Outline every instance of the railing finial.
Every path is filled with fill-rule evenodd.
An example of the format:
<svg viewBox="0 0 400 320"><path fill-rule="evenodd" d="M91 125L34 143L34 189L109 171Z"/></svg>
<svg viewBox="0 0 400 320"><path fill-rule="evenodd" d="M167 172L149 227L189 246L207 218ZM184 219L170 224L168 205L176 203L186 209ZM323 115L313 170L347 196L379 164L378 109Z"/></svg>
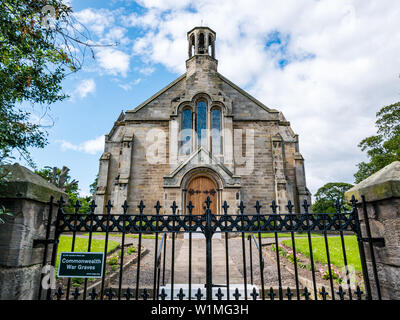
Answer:
<svg viewBox="0 0 400 320"><path fill-rule="evenodd" d="M127 200L126 199L121 207L123 208L123 214L125 215L127 214L127 210L129 207L128 202L127 204Z"/></svg>
<svg viewBox="0 0 400 320"><path fill-rule="evenodd" d="M95 200L92 200L90 205L89 206L89 207L91 211L91 212L89 213L94 214L95 208L98 206L95 204Z"/></svg>
<svg viewBox="0 0 400 320"><path fill-rule="evenodd" d="M139 205L138 206L140 215L141 214L143 214L143 211L146 206L144 204L143 200L141 200Z"/></svg>
<svg viewBox="0 0 400 320"><path fill-rule="evenodd" d="M224 214L227 215L227 211L229 207L229 205L228 205L226 200L225 199L223 206L222 207L224 211Z"/></svg>
<svg viewBox="0 0 400 320"><path fill-rule="evenodd" d="M159 215L160 211L160 209L163 207L160 205L160 201L157 201L156 205L154 207L156 210L156 214Z"/></svg>
<svg viewBox="0 0 400 320"><path fill-rule="evenodd" d="M307 199L305 197L303 203L302 207L304 208L304 212L307 214L308 212L309 214L308 209L310 206L308 203Z"/></svg>
<svg viewBox="0 0 400 320"><path fill-rule="evenodd" d="M111 212L111 210L113 206L111 202L111 200L108 200L106 207L107 211L107 214L110 214Z"/></svg>
<svg viewBox="0 0 400 320"><path fill-rule="evenodd" d="M278 205L277 207L276 202L275 200L272 200L272 203L270 207L271 207L274 214L278 213L277 212Z"/></svg>
<svg viewBox="0 0 400 320"><path fill-rule="evenodd" d="M244 210L246 207L243 202L244 201L240 201L240 205L238 207L240 211L241 214L244 214Z"/></svg>
<svg viewBox="0 0 400 320"><path fill-rule="evenodd" d="M177 214L176 213L176 211L178 207L176 204L176 201L173 201L172 207L171 205L170 207L172 210L173 215Z"/></svg>
<svg viewBox="0 0 400 320"><path fill-rule="evenodd" d="M257 214L260 214L260 210L262 207L259 203L258 199L256 202L256 205L254 206L256 209Z"/></svg>
<svg viewBox="0 0 400 320"><path fill-rule="evenodd" d="M189 215L192 215L192 211L194 207L191 200L190 202L189 200L189 203L187 207L189 211Z"/></svg>

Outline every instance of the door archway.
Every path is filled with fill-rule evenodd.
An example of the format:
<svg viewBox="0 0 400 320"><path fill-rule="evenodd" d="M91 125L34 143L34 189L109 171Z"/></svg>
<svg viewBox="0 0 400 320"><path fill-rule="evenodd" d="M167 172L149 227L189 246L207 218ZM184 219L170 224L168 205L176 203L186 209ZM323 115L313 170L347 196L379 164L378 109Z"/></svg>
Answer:
<svg viewBox="0 0 400 320"><path fill-rule="evenodd" d="M210 208L212 213L215 214L217 213L217 189L216 185L213 180L208 177L204 176L197 176L192 179L189 184L187 189L186 206L190 203L188 202L191 201L194 207L192 213L193 214L204 214L206 207L205 201L209 196L211 201Z"/></svg>

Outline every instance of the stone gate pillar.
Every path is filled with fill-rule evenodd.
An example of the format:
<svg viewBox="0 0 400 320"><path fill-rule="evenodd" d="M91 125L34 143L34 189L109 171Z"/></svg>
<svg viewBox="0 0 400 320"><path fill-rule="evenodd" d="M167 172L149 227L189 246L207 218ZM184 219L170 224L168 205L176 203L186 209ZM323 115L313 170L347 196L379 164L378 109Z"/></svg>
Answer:
<svg viewBox="0 0 400 320"><path fill-rule="evenodd" d="M362 232L363 237L367 237L367 233L365 221L363 214L362 201L362 196L364 196L366 201L366 207L372 238L383 238L384 242L376 242L373 246L381 292L383 299L393 299L400 300L400 162L396 161L361 182L345 193L346 200L349 202L353 194L358 201L357 206L358 206ZM368 270L373 298L377 299L377 294L372 264L372 259L368 242L364 244Z"/></svg>
<svg viewBox="0 0 400 320"><path fill-rule="evenodd" d="M43 260L44 245L34 245L34 240L45 239L49 212L49 202L52 195L56 201L62 196L66 199L66 194L56 187L26 168L17 164L3 166L4 170L8 172L6 185L0 186L0 204L12 213L12 217L3 215L5 223L0 225L0 300L25 300L37 299ZM54 206L52 218L55 222L57 212L57 206ZM48 262L50 262L52 245L48 249ZM54 231L52 227L51 239Z"/></svg>

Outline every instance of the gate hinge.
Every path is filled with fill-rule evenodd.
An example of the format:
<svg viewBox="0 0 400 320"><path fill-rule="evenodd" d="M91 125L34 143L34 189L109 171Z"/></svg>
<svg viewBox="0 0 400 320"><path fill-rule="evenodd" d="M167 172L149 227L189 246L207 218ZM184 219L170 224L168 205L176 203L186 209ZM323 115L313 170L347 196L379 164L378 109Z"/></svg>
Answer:
<svg viewBox="0 0 400 320"><path fill-rule="evenodd" d="M54 239L47 239L49 240L43 239L36 239L34 240L33 241L33 246L34 248L40 246L38 245L53 244L56 242Z"/></svg>
<svg viewBox="0 0 400 320"><path fill-rule="evenodd" d="M374 244L379 247L383 247L385 246L385 242L384 238L362 238L363 243L364 242L368 242L370 241Z"/></svg>

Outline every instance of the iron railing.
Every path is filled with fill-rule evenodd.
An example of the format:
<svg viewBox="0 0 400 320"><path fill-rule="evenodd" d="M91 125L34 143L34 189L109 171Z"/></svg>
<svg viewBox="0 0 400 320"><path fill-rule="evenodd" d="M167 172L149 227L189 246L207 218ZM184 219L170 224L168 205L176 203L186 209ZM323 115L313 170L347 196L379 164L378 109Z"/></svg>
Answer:
<svg viewBox="0 0 400 320"><path fill-rule="evenodd" d="M272 200L272 213L262 214L259 202L254 206L257 214L245 214L246 207L242 201L238 207L240 214L229 214L227 201L222 205L223 215L214 215L210 209L211 200L207 197L205 213L201 215L192 215L193 205L189 202L187 215L176 215L177 207L175 201L171 207L172 214L162 215L160 201L154 206L155 214L143 214L145 206L142 200L138 206L139 214L128 214L128 206L126 200L122 207L122 213L112 213L113 205L108 201L105 214L95 214L96 205L93 200L90 206L90 212L84 214L79 213L80 205L77 200L74 213L65 213L63 209L64 202L62 198L58 201L58 209L55 225L54 239L49 239L54 202L53 197L50 202L49 223L45 240L41 242L45 245L43 264L47 261L48 245L52 244L51 266L55 266L57 253L58 240L61 234L72 233L72 241L71 252L75 250L77 233L89 232L87 252L91 251L93 233L100 232L105 233L104 255L106 258L109 236L113 233L122 233L118 288L106 287L105 262L103 266L103 274L99 289L93 288L88 294L88 278L83 282L83 294L78 287L71 293L71 279L67 279L66 288L47 289L46 295L39 289L39 298L56 299L123 299L184 300L241 299L264 300L287 299L308 300L312 299L333 300L337 299L344 300L381 298L373 244L376 239L372 238L364 201L363 208L367 237L362 236L356 201L353 196L351 212L344 212L338 203L336 213L310 213L307 201L303 202L304 213L294 213L292 203L288 201L287 213L277 215L277 204ZM189 233L188 272L188 291L185 295L183 288L179 288L179 293L174 296L175 276L175 245L177 233ZM192 262L192 235L200 232L205 236L206 262L205 295L199 287L196 293L192 294L193 267ZM344 236L348 233L355 234L357 238L364 282L364 293L360 287L352 288L349 273L346 247ZM244 292L240 293L239 289L230 283L229 236L235 233L241 235L243 279ZM125 239L127 234L138 234L136 270L136 284L134 289L128 288L123 292ZM155 235L154 248L153 287L140 289L142 246L142 236L149 233ZM311 293L306 286L301 286L298 271L295 233L306 233L308 241L312 289ZM212 236L217 233L225 234L225 265L226 281L225 285L213 284L212 263ZM328 239L331 233L339 234L344 264L346 268L346 287L335 287ZM319 233L324 240L329 278L329 288L321 287L317 284L312 238L313 233ZM293 263L295 287L283 289L282 266L279 250L280 238L279 233L287 233L293 252ZM265 264L262 239L263 233L273 233L273 243L276 253L275 257L278 287L265 289ZM248 295L248 261L250 269L250 285L254 284L252 243L254 243L258 254L259 274L259 294L254 286ZM369 243L370 253L376 289L376 298L372 293L363 242ZM170 291L165 288L165 279L167 251L167 241L171 244ZM248 241L249 257L246 253L246 233ZM212 294L214 287L218 287L217 293Z"/></svg>

